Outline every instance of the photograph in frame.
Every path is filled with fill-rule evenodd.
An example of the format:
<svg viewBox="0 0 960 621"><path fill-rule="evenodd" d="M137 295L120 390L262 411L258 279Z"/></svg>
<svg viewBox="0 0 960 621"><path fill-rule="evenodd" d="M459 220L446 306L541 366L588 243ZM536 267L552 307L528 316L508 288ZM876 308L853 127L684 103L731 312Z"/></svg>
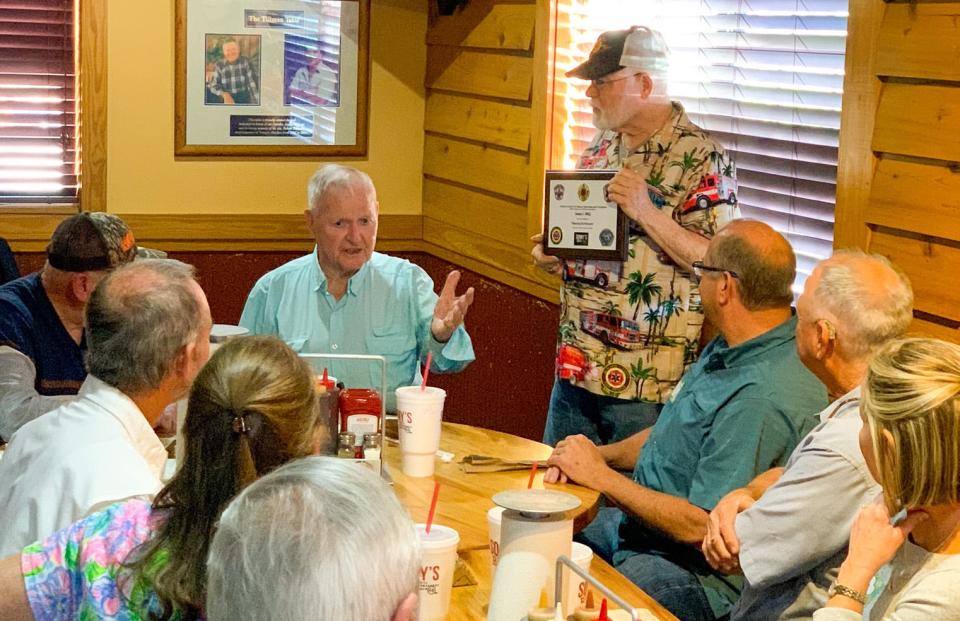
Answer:
<svg viewBox="0 0 960 621"><path fill-rule="evenodd" d="M339 52L339 38L332 42L325 41L317 36L293 34L285 34L284 41L284 104L288 106L321 107L330 107L335 108L339 106L339 85L340 81Z"/></svg>
<svg viewBox="0 0 960 621"><path fill-rule="evenodd" d="M175 155L180 156L339 156L366 155L367 144L369 73L369 0L259 0L254 6L230 0L176 0L177 15Z"/></svg>
<svg viewBox="0 0 960 621"><path fill-rule="evenodd" d="M205 39L204 71L205 105L260 105L260 35L206 34Z"/></svg>

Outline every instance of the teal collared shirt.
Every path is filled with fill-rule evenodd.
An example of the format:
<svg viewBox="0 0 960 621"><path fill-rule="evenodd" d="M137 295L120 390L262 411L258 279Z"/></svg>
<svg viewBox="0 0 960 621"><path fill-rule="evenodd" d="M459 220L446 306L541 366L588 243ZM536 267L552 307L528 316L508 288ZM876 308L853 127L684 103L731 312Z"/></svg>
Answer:
<svg viewBox="0 0 960 621"><path fill-rule="evenodd" d="M773 467L784 465L798 442L818 423L817 414L828 404L825 386L801 363L795 347L795 317L777 327L736 347L729 347L721 336L712 340L684 376L660 415L634 469L634 480L648 488L682 498L709 512L728 491L748 484L755 476ZM716 580L698 552L658 535L627 516L620 525L624 548L645 552L652 551L674 559L698 575L717 615L726 614L739 592L739 580Z"/></svg>
<svg viewBox="0 0 960 621"><path fill-rule="evenodd" d="M327 290L327 280L319 266L316 248L312 254L296 259L266 274L257 282L249 295L239 323L253 333L278 336L299 353L372 354L385 356L387 363L387 409L393 410L394 391L397 387L419 382L421 377L420 369L429 351L433 352L432 372L456 372L467 366L475 357L470 338L463 326L459 326L447 343L440 343L433 338L430 326L437 299L433 282L423 269L407 261L375 252L363 267L348 282L346 294L337 301ZM380 388L379 367L371 363L337 361L327 364L330 373L350 387Z"/></svg>

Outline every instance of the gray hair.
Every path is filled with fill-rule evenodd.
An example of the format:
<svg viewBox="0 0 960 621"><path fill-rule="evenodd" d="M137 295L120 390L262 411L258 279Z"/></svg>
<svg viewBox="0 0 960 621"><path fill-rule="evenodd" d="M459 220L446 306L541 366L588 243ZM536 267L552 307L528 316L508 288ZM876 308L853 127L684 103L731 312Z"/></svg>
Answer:
<svg viewBox="0 0 960 621"><path fill-rule="evenodd" d="M417 590L420 561L419 539L409 517L389 488L373 473L360 465L329 457L309 457L286 464L249 486L224 511L212 543L207 563L207 590L206 617L211 621L334 619L341 621L389 621L402 601Z"/></svg>
<svg viewBox="0 0 960 621"><path fill-rule="evenodd" d="M796 274L796 257L788 242L771 228L754 220L740 219L730 224L731 230L747 227L764 229L765 243L757 243L750 238L749 228L743 233L717 234L708 252L708 259L712 266L735 272L738 276L736 280L741 301L745 308L752 311L791 306L793 299L791 288Z"/></svg>
<svg viewBox="0 0 960 621"><path fill-rule="evenodd" d="M820 265L821 273L813 297L815 313L819 320L825 312L832 315L839 324L837 338L844 351L855 357L865 357L889 341L904 335L913 318L913 293L908 278L885 257L856 250L840 250ZM869 274L866 270L873 270L875 274Z"/></svg>
<svg viewBox="0 0 960 621"><path fill-rule="evenodd" d="M172 259L146 259L133 262L112 272L95 289L86 308L85 325L88 349L87 360L89 374L127 394L137 394L158 388L169 372L182 348L196 340L201 328L201 309L194 292L194 271L191 266Z"/></svg>
<svg viewBox="0 0 960 621"><path fill-rule="evenodd" d="M321 209L325 206L324 201L328 191L335 189L362 189L367 195L375 198L376 194L372 180L367 174L354 168L337 164L327 164L319 168L312 176L308 183L308 208L313 209Z"/></svg>

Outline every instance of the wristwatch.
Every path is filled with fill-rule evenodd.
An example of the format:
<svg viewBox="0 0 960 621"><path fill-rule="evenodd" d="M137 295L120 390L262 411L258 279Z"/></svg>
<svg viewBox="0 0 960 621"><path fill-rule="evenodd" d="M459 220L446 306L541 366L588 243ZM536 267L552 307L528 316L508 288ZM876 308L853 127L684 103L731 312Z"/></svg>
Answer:
<svg viewBox="0 0 960 621"><path fill-rule="evenodd" d="M843 596L851 599L863 605L866 605L866 597L863 593L838 583L834 582L828 589L828 598L837 595Z"/></svg>

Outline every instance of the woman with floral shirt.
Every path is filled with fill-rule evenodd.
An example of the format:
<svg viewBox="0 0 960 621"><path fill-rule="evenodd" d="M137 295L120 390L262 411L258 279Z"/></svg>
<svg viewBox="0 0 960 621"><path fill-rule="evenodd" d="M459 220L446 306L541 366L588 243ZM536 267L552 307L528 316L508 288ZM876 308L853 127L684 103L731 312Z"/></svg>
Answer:
<svg viewBox="0 0 960 621"><path fill-rule="evenodd" d="M25 548L21 554L0 561L0 620L105 620L130 621L145 619L179 620L200 619L206 586L205 561L219 514L236 494L258 477L292 459L315 453L326 439L325 427L320 423L312 370L292 350L274 337L247 337L229 342L216 352L197 377L190 395L184 433L186 445L184 464L152 503L144 499L132 499L115 504Z"/></svg>

